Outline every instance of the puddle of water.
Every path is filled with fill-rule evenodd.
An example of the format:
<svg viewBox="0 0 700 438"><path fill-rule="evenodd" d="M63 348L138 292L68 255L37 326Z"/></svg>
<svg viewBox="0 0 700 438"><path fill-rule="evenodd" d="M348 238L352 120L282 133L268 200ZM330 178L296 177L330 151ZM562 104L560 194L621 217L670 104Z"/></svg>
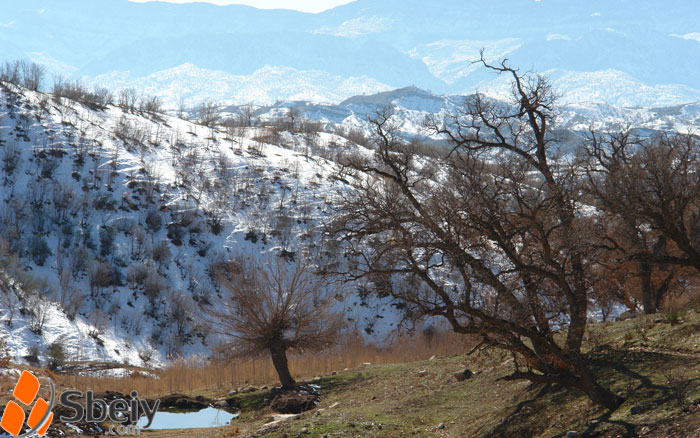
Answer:
<svg viewBox="0 0 700 438"><path fill-rule="evenodd" d="M232 419L237 417L240 414L232 414L225 411L213 408L208 408L193 412L177 413L162 411L158 411L155 415L153 421L147 430L177 429L194 428L208 428L228 425ZM148 421L147 417L141 417L137 423L138 426L145 427Z"/></svg>

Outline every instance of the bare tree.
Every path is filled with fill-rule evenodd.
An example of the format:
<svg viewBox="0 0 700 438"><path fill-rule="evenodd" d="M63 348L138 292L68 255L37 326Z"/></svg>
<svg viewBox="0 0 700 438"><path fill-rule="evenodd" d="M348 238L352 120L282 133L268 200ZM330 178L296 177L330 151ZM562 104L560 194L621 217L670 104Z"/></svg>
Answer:
<svg viewBox="0 0 700 438"><path fill-rule="evenodd" d="M12 61L14 62L5 61L2 66L0 73L0 79L1 81L10 83L14 85L19 85L21 76L20 61Z"/></svg>
<svg viewBox="0 0 700 438"><path fill-rule="evenodd" d="M643 141L637 138L628 130L604 134L590 133L586 146L588 188L598 208L608 215L607 224L616 224L615 228L603 227L607 248L618 254L620 263L637 265L643 305L646 313L654 313L683 271L694 268L696 276L700 271L700 143L697 137L686 135L662 135Z"/></svg>
<svg viewBox="0 0 700 438"><path fill-rule="evenodd" d="M482 59L484 66L512 77L512 102L494 102L479 93L468 98L463 111L446 120L431 119L427 124L435 133L445 135L454 147L450 153L426 162L396 134L390 112L382 112L372 120L375 157L349 159L353 168L369 175L356 178L353 192L340 202L341 215L329 228L334 237L343 239L349 252L358 264L342 273L354 280L364 280L379 293L390 295L404 304L412 317L443 316L455 332L479 336L484 344L503 348L513 353L515 370L505 380L524 379L539 383L553 383L580 389L594 402L615 410L624 399L599 385L581 351L588 315L588 299L597 271L591 268L596 254L594 218L578 211L577 202L581 182L574 166L558 161L558 145L553 129L555 98L549 82L542 76L520 74L505 64L491 65ZM566 328L564 337L555 336L559 328Z"/></svg>
<svg viewBox="0 0 700 438"><path fill-rule="evenodd" d="M590 135L587 150L590 161L587 167L591 189L602 208L626 221L637 230L646 226L662 235L672 243L682 255L678 256L661 251L642 251L632 257L638 260L692 267L700 271L700 142L697 137L686 135L662 135L645 142L634 140L628 132L610 135Z"/></svg>
<svg viewBox="0 0 700 438"><path fill-rule="evenodd" d="M299 128L302 117L302 113L300 109L296 107L290 107L285 115L285 129L290 131L294 131Z"/></svg>
<svg viewBox="0 0 700 438"><path fill-rule="evenodd" d="M224 287L223 297L208 309L215 330L227 340L227 346L234 354L253 355L269 354L277 372L283 388L292 388L295 384L288 367L287 352L317 352L332 346L342 325L341 317L332 311L331 295L325 286L323 279L313 274L310 266L301 260L296 266L279 258L268 263L257 260L237 260L228 263L228 270L218 276Z"/></svg>
<svg viewBox="0 0 700 438"><path fill-rule="evenodd" d="M199 105L196 111L198 119L200 124L207 127L212 128L219 122L219 104L215 102L211 101L205 101Z"/></svg>
<svg viewBox="0 0 700 438"><path fill-rule="evenodd" d="M254 106L250 103L238 107L236 115L236 120L239 125L245 127L249 127L253 126L254 116L255 116L254 111L255 111Z"/></svg>
<svg viewBox="0 0 700 438"><path fill-rule="evenodd" d="M119 91L117 100L120 107L125 111L135 112L138 97L135 89L131 88L126 88Z"/></svg>
<svg viewBox="0 0 700 438"><path fill-rule="evenodd" d="M140 110L146 113L153 114L157 114L162 112L162 98L155 96L146 96L141 99L140 106Z"/></svg>
<svg viewBox="0 0 700 438"><path fill-rule="evenodd" d="M23 61L20 63L23 78L22 85L26 88L33 91L38 91L41 86L46 73L46 68L42 65L31 62Z"/></svg>

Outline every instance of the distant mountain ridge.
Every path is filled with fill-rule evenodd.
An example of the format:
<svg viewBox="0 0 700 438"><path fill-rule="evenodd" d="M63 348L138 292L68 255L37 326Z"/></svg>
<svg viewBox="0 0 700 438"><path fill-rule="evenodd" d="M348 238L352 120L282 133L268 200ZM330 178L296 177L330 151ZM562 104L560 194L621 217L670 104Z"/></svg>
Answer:
<svg viewBox="0 0 700 438"><path fill-rule="evenodd" d="M168 103L178 100L173 88L197 101L212 98L230 103L311 98L319 102L338 102L357 94L369 94L413 85L436 93L454 95L500 88L500 82L489 72L473 63L482 47L490 61L507 57L511 65L527 70L555 73L563 90L581 100L627 106L665 106L699 100L700 90L700 44L697 5L681 0L660 3L650 0L630 0L575 2L560 0L505 0L497 2L445 0L430 2L387 0L359 0L315 15L287 10L262 10L240 5L221 7L204 3L176 4L158 2L134 3L124 0L5 0L0 7L0 59L27 57L46 64L55 72L92 82L116 77L106 84L116 87L136 87L163 96ZM220 81L224 73L230 89L213 89L208 83ZM271 79L264 76L265 68L280 72ZM182 66L193 66L199 71L194 75ZM245 89L253 82L262 92Z"/></svg>
<svg viewBox="0 0 700 438"><path fill-rule="evenodd" d="M387 107L391 107L400 131L407 136L425 137L427 133L422 125L427 116L443 117L462 111L467 95L437 95L413 86L369 95L354 96L336 104L325 104L306 101L286 101L259 107L255 113L262 119L271 119L283 114L290 108L297 108L307 117L313 120L344 127L368 131L368 121L377 111ZM700 135L700 100L683 104L652 107L626 107L588 101L560 98L557 107L560 112L558 123L559 129L577 132L585 132L591 127L603 129L613 126L631 126L647 134L655 132L675 131ZM233 106L223 109L227 113L235 113L238 107ZM505 96L494 93L497 99Z"/></svg>

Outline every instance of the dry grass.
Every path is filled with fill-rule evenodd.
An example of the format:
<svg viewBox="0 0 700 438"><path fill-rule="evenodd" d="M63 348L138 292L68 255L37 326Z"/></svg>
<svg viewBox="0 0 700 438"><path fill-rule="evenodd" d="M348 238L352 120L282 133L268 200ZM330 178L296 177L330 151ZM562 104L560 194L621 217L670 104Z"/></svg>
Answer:
<svg viewBox="0 0 700 438"><path fill-rule="evenodd" d="M157 372L159 379L141 376L136 371L129 379L80 376L62 376L58 377L61 386L76 388L82 390L91 389L98 392L109 390L127 393L132 390L137 390L141 396L154 397L175 393L201 394L211 397L220 397L226 395L230 390L250 385L278 385L278 378L269 358L265 357L256 359L228 361L193 358L180 361L163 370ZM358 340L347 342L330 352L322 354L306 355L290 355L289 360L291 373L298 381L307 380L333 372L355 367L364 363L381 364L404 363L428 359L434 355L443 356L464 353L470 344L469 338L450 332L441 332L433 335L401 336L387 347L365 344Z"/></svg>

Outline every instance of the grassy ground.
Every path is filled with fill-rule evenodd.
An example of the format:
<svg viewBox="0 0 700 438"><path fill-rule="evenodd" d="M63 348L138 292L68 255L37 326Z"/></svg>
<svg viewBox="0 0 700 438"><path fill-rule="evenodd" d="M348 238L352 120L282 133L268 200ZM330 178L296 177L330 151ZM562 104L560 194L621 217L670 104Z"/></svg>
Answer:
<svg viewBox="0 0 700 438"><path fill-rule="evenodd" d="M559 387L498 380L512 371L512 363L508 355L494 351L471 356L460 355L402 364L362 366L323 377L320 382L323 398L318 408L272 426L265 426L274 415L264 401L267 390L238 395L243 412L231 425L223 428L179 431L142 431L143 436L153 438L196 437L263 437L268 438L315 437L505 437L564 437L569 431L578 431L582 436L619 437L700 437L700 314L692 310L670 316L658 315L644 316L618 323L595 324L589 332L586 346L594 371L603 385L624 396L627 401L613 414L594 405L580 392ZM451 374L465 368L475 371L474 376L463 382L456 382Z"/></svg>
<svg viewBox="0 0 700 438"><path fill-rule="evenodd" d="M586 347L594 369L605 386L623 395L628 400L613 414L592 404L578 391L552 386L498 380L511 371L512 364L507 355L492 352L470 357L456 356L403 364L360 367L322 378L323 399L318 408L272 427L264 427L273 414L263 401L267 390L238 396L245 409L231 427L196 431L144 432L144 436L153 438L258 436L268 438L319 437L564 437L569 431L577 431L583 436L618 437L700 437L700 411L696 411L700 398L700 315L692 310L671 316L657 315L645 316L614 324L592 325ZM476 372L472 379L456 383L451 374L466 367Z"/></svg>

